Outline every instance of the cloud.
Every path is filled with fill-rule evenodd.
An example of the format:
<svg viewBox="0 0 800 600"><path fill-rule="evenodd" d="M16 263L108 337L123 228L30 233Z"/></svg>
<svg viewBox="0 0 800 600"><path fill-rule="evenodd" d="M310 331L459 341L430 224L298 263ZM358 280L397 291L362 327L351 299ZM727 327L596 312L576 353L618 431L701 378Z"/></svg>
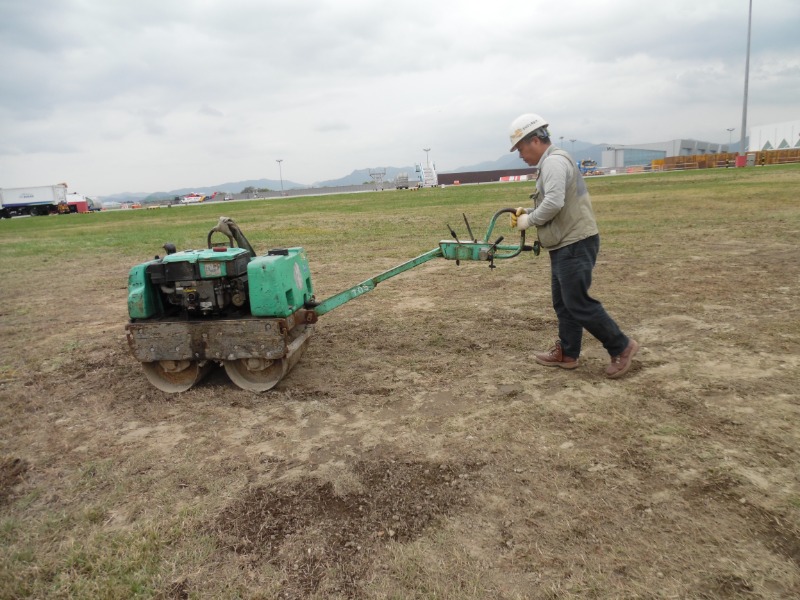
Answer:
<svg viewBox="0 0 800 600"><path fill-rule="evenodd" d="M224 117L224 113L218 109L205 104L200 107L199 112L202 115L213 117Z"/></svg>
<svg viewBox="0 0 800 600"><path fill-rule="evenodd" d="M326 122L318 124L315 128L315 131L322 133L337 132L346 131L351 128L347 123L341 122Z"/></svg>
<svg viewBox="0 0 800 600"><path fill-rule="evenodd" d="M238 0L107 2L40 0L28 3L0 0L0 128L4 133L0 185L8 187L68 180L89 193L108 194L128 189L171 189L277 175L274 158L283 158L283 178L306 182L335 178L357 169L378 165L407 166L425 159L422 147L432 147L431 157L442 170L494 159L506 152L506 126L520 112L537 111L549 118L554 135L601 143L635 143L689 137L719 141L728 139L727 128L740 122L748 8L722 0L676 6L625 0L543 2L539 0L436 3L409 0L401 5L354 0ZM754 6L749 121L753 125L797 118L800 42L794 30L800 19L800 6L792 0L775 0Z"/></svg>

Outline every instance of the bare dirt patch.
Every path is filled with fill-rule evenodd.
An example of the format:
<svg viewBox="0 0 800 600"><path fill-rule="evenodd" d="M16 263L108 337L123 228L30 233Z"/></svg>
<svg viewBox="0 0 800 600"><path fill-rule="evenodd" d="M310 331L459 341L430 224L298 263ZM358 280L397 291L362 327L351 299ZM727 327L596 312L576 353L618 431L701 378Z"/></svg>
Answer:
<svg viewBox="0 0 800 600"><path fill-rule="evenodd" d="M353 597L364 596L365 577L379 545L391 542L408 543L423 535L429 528L438 526L440 519L467 506L478 465L453 465L404 460L381 459L373 462L357 462L352 469L353 482L348 483L359 491L336 491L334 483L305 480L270 488L261 486L251 490L224 510L217 521L211 526L223 547L245 557L253 564L266 560L278 568L285 580L283 597L299 597L318 592L323 581L327 591Z"/></svg>

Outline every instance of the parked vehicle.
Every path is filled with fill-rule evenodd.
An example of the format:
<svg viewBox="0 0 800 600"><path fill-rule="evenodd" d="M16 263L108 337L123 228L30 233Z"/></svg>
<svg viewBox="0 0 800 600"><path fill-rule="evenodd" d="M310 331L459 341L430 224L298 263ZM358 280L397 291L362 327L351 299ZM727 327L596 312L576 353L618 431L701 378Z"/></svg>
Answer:
<svg viewBox="0 0 800 600"><path fill-rule="evenodd" d="M69 192L66 197L66 202L69 208L69 213L85 213L98 211L102 210L102 206L100 202L78 193L74 192Z"/></svg>
<svg viewBox="0 0 800 600"><path fill-rule="evenodd" d="M577 163L579 168L581 172L584 176L597 175L601 175L604 173L599 169L598 169L596 161L589 159L584 159Z"/></svg>
<svg viewBox="0 0 800 600"><path fill-rule="evenodd" d="M180 201L181 204L190 204L199 203L203 201L205 197L203 195L196 193L191 193L182 197Z"/></svg>
<svg viewBox="0 0 800 600"><path fill-rule="evenodd" d="M59 213L59 204L67 202L67 185L62 183L54 185L20 188L0 188L0 218L10 218L14 216L38 216Z"/></svg>

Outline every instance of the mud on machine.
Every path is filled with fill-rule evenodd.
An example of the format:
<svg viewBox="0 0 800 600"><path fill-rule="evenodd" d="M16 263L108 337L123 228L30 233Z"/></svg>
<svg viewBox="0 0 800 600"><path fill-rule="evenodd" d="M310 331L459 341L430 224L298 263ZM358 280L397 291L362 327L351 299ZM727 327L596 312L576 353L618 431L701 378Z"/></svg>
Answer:
<svg viewBox="0 0 800 600"><path fill-rule="evenodd" d="M436 258L457 261L487 261L492 269L495 261L514 258L524 251L539 252L538 244L526 246L524 230L517 245L501 245L503 237L489 241L499 215L516 210L504 207L493 215L482 241L475 238L464 214L469 239L462 239L448 226L452 239L440 241L436 248L319 302L315 298L307 255L302 247L272 249L259 256L234 221L224 216L208 233L205 249L177 251L173 244L164 244L165 255L132 267L128 277L128 309L130 320L126 327L127 338L132 354L142 365L146 378L158 389L170 393L186 391L198 382L216 365L221 364L232 382L244 390L262 392L273 388L299 360L313 333L318 317L374 289L381 282ZM211 240L216 235L228 238L221 243Z"/></svg>

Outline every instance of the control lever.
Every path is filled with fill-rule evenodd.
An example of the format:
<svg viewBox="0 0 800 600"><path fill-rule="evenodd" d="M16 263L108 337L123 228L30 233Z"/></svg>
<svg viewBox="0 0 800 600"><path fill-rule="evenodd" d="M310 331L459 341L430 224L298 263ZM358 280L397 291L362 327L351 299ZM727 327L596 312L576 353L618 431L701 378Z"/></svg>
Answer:
<svg viewBox="0 0 800 600"><path fill-rule="evenodd" d="M461 244L461 243L456 232L447 224L447 227L451 235L455 240L456 241L458 246L462 245ZM456 258L456 266L460 266L460 260Z"/></svg>
<svg viewBox="0 0 800 600"><path fill-rule="evenodd" d="M490 259L490 264L489 266L491 270L497 267L494 264L494 252L497 246L504 239L504 235L497 238L497 239L488 250L488 252Z"/></svg>
<svg viewBox="0 0 800 600"><path fill-rule="evenodd" d="M477 239L475 238L473 234L469 223L467 217L465 213L462 213L467 229L469 236L473 243L477 243Z"/></svg>

